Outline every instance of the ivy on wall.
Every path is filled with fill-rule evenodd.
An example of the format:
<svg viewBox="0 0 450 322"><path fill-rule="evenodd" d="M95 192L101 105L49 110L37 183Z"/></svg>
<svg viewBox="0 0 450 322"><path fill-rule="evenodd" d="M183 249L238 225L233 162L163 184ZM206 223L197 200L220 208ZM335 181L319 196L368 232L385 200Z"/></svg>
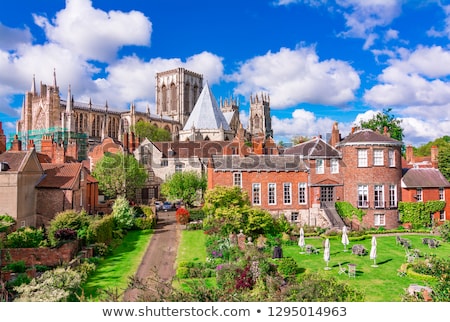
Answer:
<svg viewBox="0 0 450 322"><path fill-rule="evenodd" d="M339 215L344 218L353 219L354 215L358 217L359 221L362 222L362 219L365 214L365 212L364 211L353 206L350 202L344 201L338 201L336 202L335 203L335 208Z"/></svg>
<svg viewBox="0 0 450 322"><path fill-rule="evenodd" d="M411 223L415 227L425 227L431 225L431 215L444 209L446 204L446 201L436 200L424 202L399 202L398 207L400 215L400 221L404 223Z"/></svg>

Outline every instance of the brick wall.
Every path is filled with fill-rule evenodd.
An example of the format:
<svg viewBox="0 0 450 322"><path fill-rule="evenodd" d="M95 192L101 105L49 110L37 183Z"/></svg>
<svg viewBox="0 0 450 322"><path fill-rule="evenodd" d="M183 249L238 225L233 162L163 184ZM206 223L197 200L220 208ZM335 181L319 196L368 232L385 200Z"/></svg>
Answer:
<svg viewBox="0 0 450 322"><path fill-rule="evenodd" d="M75 257L79 250L79 244L77 240L63 244L60 248L49 248L45 247L37 248L13 248L1 249L1 263L2 267L12 262L16 262L21 260L25 261L26 266L39 265L43 265L53 267L60 265L63 263L68 263Z"/></svg>

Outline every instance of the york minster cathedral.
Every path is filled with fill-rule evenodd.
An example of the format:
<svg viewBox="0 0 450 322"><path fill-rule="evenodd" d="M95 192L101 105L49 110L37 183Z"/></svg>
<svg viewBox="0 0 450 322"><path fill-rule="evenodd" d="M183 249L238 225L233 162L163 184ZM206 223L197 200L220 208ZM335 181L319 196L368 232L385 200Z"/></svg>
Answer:
<svg viewBox="0 0 450 322"><path fill-rule="evenodd" d="M198 140L232 140L238 130L242 125L239 118L239 102L234 98L224 99L217 102L208 85L203 82L203 75L181 68L177 68L156 74L156 114L152 114L149 107L143 112L137 111L134 104L130 104L129 110L119 111L115 108L109 108L107 98L104 104L94 104L90 101L86 102L75 101L69 85L66 99L61 98L55 70L53 74L53 85L40 83L39 89L33 76L31 90L25 93L20 119L17 123L17 136L25 145L32 140L36 150L40 152L40 143L43 137L52 136L55 141L61 144L66 144L70 141L76 141L79 148L78 156L80 160L85 159L89 148L96 145L108 137L122 143L125 134L130 133L134 125L140 121L148 122L171 133L173 141ZM249 118L246 134L250 137L254 135L268 137L273 137L271 124L270 109L270 100L268 95L263 94L250 97L250 105Z"/></svg>

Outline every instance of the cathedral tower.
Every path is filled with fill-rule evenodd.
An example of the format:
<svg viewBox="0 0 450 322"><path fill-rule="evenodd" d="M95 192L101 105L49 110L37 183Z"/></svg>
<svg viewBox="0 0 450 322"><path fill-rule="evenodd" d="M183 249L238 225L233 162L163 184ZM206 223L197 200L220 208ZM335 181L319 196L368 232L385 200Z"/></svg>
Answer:
<svg viewBox="0 0 450 322"><path fill-rule="evenodd" d="M184 126L203 88L203 75L181 68L170 70L156 74L156 106L157 114L161 116L167 116L180 123L182 128Z"/></svg>
<svg viewBox="0 0 450 322"><path fill-rule="evenodd" d="M273 132L271 124L270 105L270 99L268 95L262 94L260 96L256 95L256 97L250 96L250 112L248 124L248 132L253 136L257 136L264 135L265 138L271 137L273 136Z"/></svg>

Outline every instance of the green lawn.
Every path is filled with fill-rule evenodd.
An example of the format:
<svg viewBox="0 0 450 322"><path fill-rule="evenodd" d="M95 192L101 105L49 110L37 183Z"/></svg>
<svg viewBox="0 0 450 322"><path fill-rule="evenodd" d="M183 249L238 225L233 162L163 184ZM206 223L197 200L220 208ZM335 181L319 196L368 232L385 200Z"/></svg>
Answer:
<svg viewBox="0 0 450 322"><path fill-rule="evenodd" d="M297 246L283 246L283 255L286 257L292 257L297 261L300 267L309 271L322 272L327 275L334 276L355 286L366 293L366 302L393 302L400 301L405 289L411 284L418 284L425 285L426 281L411 278L410 276L401 277L397 275L397 271L405 260L405 251L401 246L396 244L394 236L377 236L377 256L376 263L379 267L372 267L373 262L368 255L362 256L353 255L350 250L352 246L356 244L363 244L369 253L372 244L370 238L361 241L351 242L347 247L350 251L345 252L340 240L330 239L330 253L331 253L329 265L332 269L325 271L326 263L323 259L322 238L306 238L306 243L311 244L320 249L320 254L314 255L300 254L300 248ZM450 244L441 242L441 246L435 249L431 249L426 245L422 244L423 235L408 235L406 234L401 237L409 239L412 243L412 248L419 249L422 254L436 254L437 257L448 257L450 253ZM344 274L338 275L340 262L346 269L349 263L356 264L356 278L350 278Z"/></svg>
<svg viewBox="0 0 450 322"><path fill-rule="evenodd" d="M333 276L354 286L365 292L365 302L400 302L406 288L411 284L427 285L425 281L407 276L403 277L397 276L397 271L405 260L405 250L395 242L395 236L377 236L377 256L376 263L379 267L371 267L374 261L370 259L368 254L364 256L359 256L351 254L351 247L356 244L363 244L369 253L371 246L371 238L355 242L351 241L347 247L348 251L344 253L344 248L339 239L330 239L331 258L329 264L330 270L325 270L326 264L323 258L322 238L306 238L306 244L310 244L320 249L320 254L300 254L300 249L297 245L283 246L283 256L295 258L302 272L320 272L326 275ZM205 235L201 231L183 231L177 261L205 261ZM434 254L438 257L448 257L450 253L450 243L441 243L441 246L435 249L429 249L427 245L422 244L423 235L413 235L405 234L401 237L409 239L412 243L412 248L419 249L422 254ZM339 274L339 263L347 269L349 263L356 264L356 278L351 278L345 274Z"/></svg>
<svg viewBox="0 0 450 322"><path fill-rule="evenodd" d="M134 230L128 232L122 241L120 245L113 250L112 254L109 254L107 258L99 262L96 271L91 275L83 286L84 294L88 301L99 301L99 290L117 290L120 294L126 289L129 281L129 277L135 274L139 266L150 241L152 234L152 230Z"/></svg>

